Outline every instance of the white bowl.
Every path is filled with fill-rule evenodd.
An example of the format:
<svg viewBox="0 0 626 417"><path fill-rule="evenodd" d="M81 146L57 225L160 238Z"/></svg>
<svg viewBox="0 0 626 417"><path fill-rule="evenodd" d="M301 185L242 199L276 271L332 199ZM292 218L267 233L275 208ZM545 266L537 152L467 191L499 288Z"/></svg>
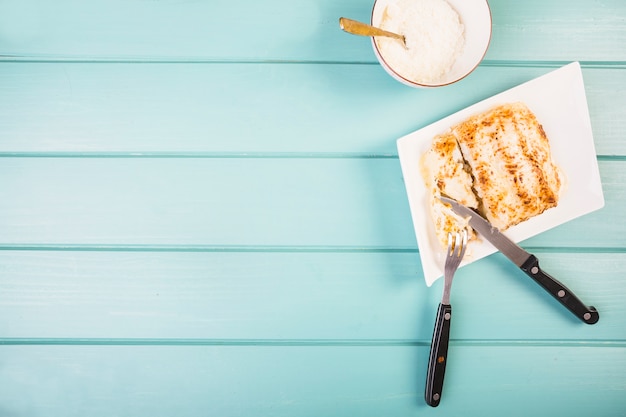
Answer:
<svg viewBox="0 0 626 417"><path fill-rule="evenodd" d="M375 54L383 68L395 79L407 85L420 88L427 87L438 87L455 83L470 74L480 63L486 54L491 38L492 21L490 9L487 0L446 0L458 15L464 27L465 46L452 65L450 70L434 81L424 82L419 82L411 79L407 76L400 73L390 65L389 60L384 58L386 50L382 50L376 37L372 37L372 43ZM380 27L386 7L395 4L398 0L375 0L372 12L371 22L373 26Z"/></svg>

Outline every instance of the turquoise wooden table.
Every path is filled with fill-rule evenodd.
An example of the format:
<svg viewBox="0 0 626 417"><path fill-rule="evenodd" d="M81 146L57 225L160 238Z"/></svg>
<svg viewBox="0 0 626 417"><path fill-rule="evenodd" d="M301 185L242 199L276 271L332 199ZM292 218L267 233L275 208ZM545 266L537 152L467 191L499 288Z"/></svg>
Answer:
<svg viewBox="0 0 626 417"><path fill-rule="evenodd" d="M492 0L493 38L485 60L473 74L456 85L434 90L414 90L391 79L376 62L368 39L347 35L337 27L340 15L367 21L372 0L148 1L0 0L0 416L448 416L626 416L626 2L619 0ZM575 61L581 62L606 204L604 208L524 241L524 246L538 255L544 267L601 312L598 325L583 325L498 253L459 270L452 295L455 313L443 401L438 408L428 408L423 399L427 358L442 281L425 286L396 147L396 139L476 102Z"/></svg>

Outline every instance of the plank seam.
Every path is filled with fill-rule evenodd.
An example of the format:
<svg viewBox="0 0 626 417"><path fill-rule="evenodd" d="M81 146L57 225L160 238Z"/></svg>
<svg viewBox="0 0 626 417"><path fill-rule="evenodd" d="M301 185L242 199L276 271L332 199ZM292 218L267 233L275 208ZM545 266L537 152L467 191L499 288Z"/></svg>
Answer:
<svg viewBox="0 0 626 417"><path fill-rule="evenodd" d="M11 54L0 54L0 62L15 63L65 63L88 64L203 64L228 65L232 64L243 65L247 64L256 65L343 65L375 66L380 64L376 61L370 60L358 60L354 61L340 60L313 60L281 59L240 59L185 57L173 58L151 57L140 58L112 57L34 56ZM576 60L482 60L480 67L505 67L558 68ZM579 60L583 68L621 69L626 68L626 61L620 60Z"/></svg>
<svg viewBox="0 0 626 417"><path fill-rule="evenodd" d="M81 158L104 159L399 159L398 154L394 153L341 152L184 152L178 151L166 152L139 152L135 151L119 152L54 152L24 152L16 151L14 152L0 152L0 158L25 158L76 159ZM597 155L598 161L617 162L626 161L626 155L619 155L615 154L607 155Z"/></svg>
<svg viewBox="0 0 626 417"><path fill-rule="evenodd" d="M330 339L204 339L196 338L192 339L174 338L169 339L159 338L0 338L0 345L9 346L152 346L232 346L303 347L311 346L320 347L378 347L393 346L426 347L430 346L430 340L376 339L346 339L342 340ZM483 347L550 347L569 348L592 347L626 348L626 340L620 339L603 339L593 340L589 339L573 340L545 339L451 339L449 344L460 346Z"/></svg>
<svg viewBox="0 0 626 417"><path fill-rule="evenodd" d="M416 247L386 247L364 246L328 246L306 245L196 245L151 245L129 244L12 244L0 244L0 251L44 251L56 252L60 251L95 252L197 252L252 253L256 252L263 253L277 252L296 253L400 253L415 254L420 253ZM626 253L626 247L557 247L535 246L524 246L526 250L539 253Z"/></svg>

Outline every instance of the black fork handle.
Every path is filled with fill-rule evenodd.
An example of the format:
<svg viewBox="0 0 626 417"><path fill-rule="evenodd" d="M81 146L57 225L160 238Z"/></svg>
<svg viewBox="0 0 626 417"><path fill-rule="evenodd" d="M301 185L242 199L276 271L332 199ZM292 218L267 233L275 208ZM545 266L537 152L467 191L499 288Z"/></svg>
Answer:
<svg viewBox="0 0 626 417"><path fill-rule="evenodd" d="M449 341L451 314L452 312L451 305L440 303L438 309L431 344L427 373L425 393L425 400L427 404L433 407L437 407L440 402L442 394L445 371L446 367Z"/></svg>

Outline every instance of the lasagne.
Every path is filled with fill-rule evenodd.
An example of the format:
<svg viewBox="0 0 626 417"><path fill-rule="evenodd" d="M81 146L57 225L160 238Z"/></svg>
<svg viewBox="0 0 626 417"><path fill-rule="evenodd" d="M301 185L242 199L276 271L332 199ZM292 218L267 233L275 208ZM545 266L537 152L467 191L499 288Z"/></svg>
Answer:
<svg viewBox="0 0 626 417"><path fill-rule="evenodd" d="M443 194L475 209L496 227L503 230L536 216L557 205L562 181L562 175L552 159L548 139L541 125L528 107L522 103L506 103L474 116L454 126L448 131L434 138L431 147L422 157L422 169L427 188L430 192L431 211L438 240L446 247L448 232L464 229L471 231L466 220L455 215L453 211L437 198Z"/></svg>

